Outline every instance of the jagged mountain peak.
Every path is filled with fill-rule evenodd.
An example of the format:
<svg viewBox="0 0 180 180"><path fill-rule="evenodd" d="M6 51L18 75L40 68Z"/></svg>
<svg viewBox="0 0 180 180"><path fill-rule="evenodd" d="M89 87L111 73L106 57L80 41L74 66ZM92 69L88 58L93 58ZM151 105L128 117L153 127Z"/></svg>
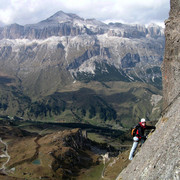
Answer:
<svg viewBox="0 0 180 180"><path fill-rule="evenodd" d="M108 34L108 36L114 36L130 38L137 38L144 37L142 38L148 37L153 38L164 37L164 30L160 26L152 25L148 26L150 27L145 27L145 25L141 25L137 24L134 25L118 23L112 23L106 24L98 20L94 19L86 19L82 18L75 14L71 13L66 13L62 11L58 11L53 15L46 19L34 24L28 24L23 26L16 24L8 25L10 26L1 27L0 35L0 39L6 38L11 39L23 38L30 39L44 39L53 36L72 36L85 34L92 35L97 35Z"/></svg>
<svg viewBox="0 0 180 180"><path fill-rule="evenodd" d="M157 28L162 28L162 27L154 23L150 23L148 26L148 28L152 28L150 27Z"/></svg>
<svg viewBox="0 0 180 180"><path fill-rule="evenodd" d="M164 35L164 28L163 28L160 26L154 23L152 23L148 25L147 28L149 34L151 34L151 36Z"/></svg>
<svg viewBox="0 0 180 180"><path fill-rule="evenodd" d="M74 22L72 21L76 20L84 21L84 19L75 14L71 13L66 13L62 11L59 11L57 12L53 15L45 20L41 21L39 24L49 23L53 24L52 23L58 24L57 23Z"/></svg>
<svg viewBox="0 0 180 180"><path fill-rule="evenodd" d="M91 24L99 26L108 26L108 25L102 22L97 20L94 18L92 19L86 19L86 23L89 24Z"/></svg>
<svg viewBox="0 0 180 180"><path fill-rule="evenodd" d="M84 20L84 19L75 14L71 13L66 13L62 11L59 11L57 12L46 20L50 20L48 19L53 20L74 20L72 19Z"/></svg>

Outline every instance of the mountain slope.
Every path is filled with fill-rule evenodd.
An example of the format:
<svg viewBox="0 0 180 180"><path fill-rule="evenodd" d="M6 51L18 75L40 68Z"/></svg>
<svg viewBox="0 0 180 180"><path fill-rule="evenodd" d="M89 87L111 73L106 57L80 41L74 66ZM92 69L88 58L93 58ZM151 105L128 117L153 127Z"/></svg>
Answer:
<svg viewBox="0 0 180 180"><path fill-rule="evenodd" d="M124 119L130 119L135 116L136 108L138 112L135 118L137 120L138 116L151 116L153 107L151 104L151 98L153 94L160 95L162 77L160 67L163 58L164 44L164 36L163 29L156 25L151 25L147 27L139 25L129 25L118 23L105 24L94 19L84 19L74 14L66 13L59 11L54 15L36 24L30 24L23 26L14 24L0 28L0 71L16 80L17 91L26 99L21 98L11 114L14 115L20 115L26 118L41 119L53 119L61 121L64 118L71 118L66 120L71 121L75 115L81 119L85 111L92 112L94 108L96 113L93 117L99 121L110 119L119 123ZM118 87L121 84L128 88L124 91L126 97L133 97L120 107L116 100L123 96L118 94L118 91L107 85L111 82L116 83ZM5 112L2 108L1 113L7 115L12 111L13 103L10 104ZM74 93L80 100L79 93L83 93L84 100L81 103L79 100L73 101ZM13 86L10 86L10 91L6 90L0 95L3 100L3 94L8 94L13 90ZM85 114L83 121L89 121L89 115ZM83 108L86 98L88 103L84 112ZM134 86L130 83L137 83L137 89L133 90ZM149 94L146 99L142 94L147 92ZM99 87L100 85L102 94L96 91ZM20 98L14 92L14 99ZM96 94L99 98L95 98L92 94ZM17 106L24 106L24 110ZM110 97L104 93L109 92ZM54 96L57 97L57 101L54 100ZM144 104L143 108L138 108ZM89 86L93 85L94 89ZM153 86L157 87L156 91ZM127 86L130 85L131 90ZM117 99L113 97L117 95ZM136 100L140 98L142 101ZM55 106L56 102L58 107ZM130 113L129 117L126 116Z"/></svg>

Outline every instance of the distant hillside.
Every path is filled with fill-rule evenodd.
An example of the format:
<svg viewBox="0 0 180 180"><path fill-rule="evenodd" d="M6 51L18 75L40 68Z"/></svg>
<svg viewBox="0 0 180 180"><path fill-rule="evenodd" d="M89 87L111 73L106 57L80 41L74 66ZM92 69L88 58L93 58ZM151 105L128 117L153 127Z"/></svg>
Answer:
<svg viewBox="0 0 180 180"><path fill-rule="evenodd" d="M14 24L0 28L0 84L2 87L0 97L0 111L1 115L17 116L30 119L46 121L63 121L86 122L96 124L107 124L125 126L130 126L142 116L155 119L159 116L161 106L159 102L162 88L161 84L162 78L160 67L162 62L164 50L164 33L162 28L153 24L147 27L140 25L130 25L118 23L109 23L108 25L94 19L84 19L74 14L66 13L59 11L51 17L36 24L31 24L23 26Z"/></svg>
<svg viewBox="0 0 180 180"><path fill-rule="evenodd" d="M102 158L100 152L104 153L107 149L107 144L100 144L96 143L85 137L80 129L75 129L67 130L65 127L63 130L59 130L44 135L40 135L43 130L40 131L40 134L36 133L32 133L28 132L16 127L4 125L0 125L0 154L1 158L0 165L0 179L54 179L54 180L78 178L80 175L84 175L84 172L88 171L88 169L93 167L100 168L100 172L103 167L102 162ZM116 152L114 148L108 146L109 150L112 152ZM92 150L93 148L97 150L97 153ZM7 157L10 159L7 162Z"/></svg>

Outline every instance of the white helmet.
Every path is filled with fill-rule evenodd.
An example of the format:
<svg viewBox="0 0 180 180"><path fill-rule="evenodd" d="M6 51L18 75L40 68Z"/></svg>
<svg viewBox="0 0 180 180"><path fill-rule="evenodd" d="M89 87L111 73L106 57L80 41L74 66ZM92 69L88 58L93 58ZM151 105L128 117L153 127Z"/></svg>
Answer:
<svg viewBox="0 0 180 180"><path fill-rule="evenodd" d="M145 118L143 118L142 117L141 122L146 122Z"/></svg>

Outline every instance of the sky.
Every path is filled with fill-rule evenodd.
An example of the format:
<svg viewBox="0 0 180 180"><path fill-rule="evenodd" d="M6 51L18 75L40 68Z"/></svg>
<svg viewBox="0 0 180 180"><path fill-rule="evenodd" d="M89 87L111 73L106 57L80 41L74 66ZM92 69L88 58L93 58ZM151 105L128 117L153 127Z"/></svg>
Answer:
<svg viewBox="0 0 180 180"><path fill-rule="evenodd" d="M85 19L95 18L96 19L106 23L113 22L119 22L129 24L143 24L147 25L153 23L164 26L164 22L169 16L170 4L170 0L0 0L0 26L5 25L16 23L21 25L37 23L41 21L46 19L54 14L58 11L62 10L66 13L73 13Z"/></svg>

